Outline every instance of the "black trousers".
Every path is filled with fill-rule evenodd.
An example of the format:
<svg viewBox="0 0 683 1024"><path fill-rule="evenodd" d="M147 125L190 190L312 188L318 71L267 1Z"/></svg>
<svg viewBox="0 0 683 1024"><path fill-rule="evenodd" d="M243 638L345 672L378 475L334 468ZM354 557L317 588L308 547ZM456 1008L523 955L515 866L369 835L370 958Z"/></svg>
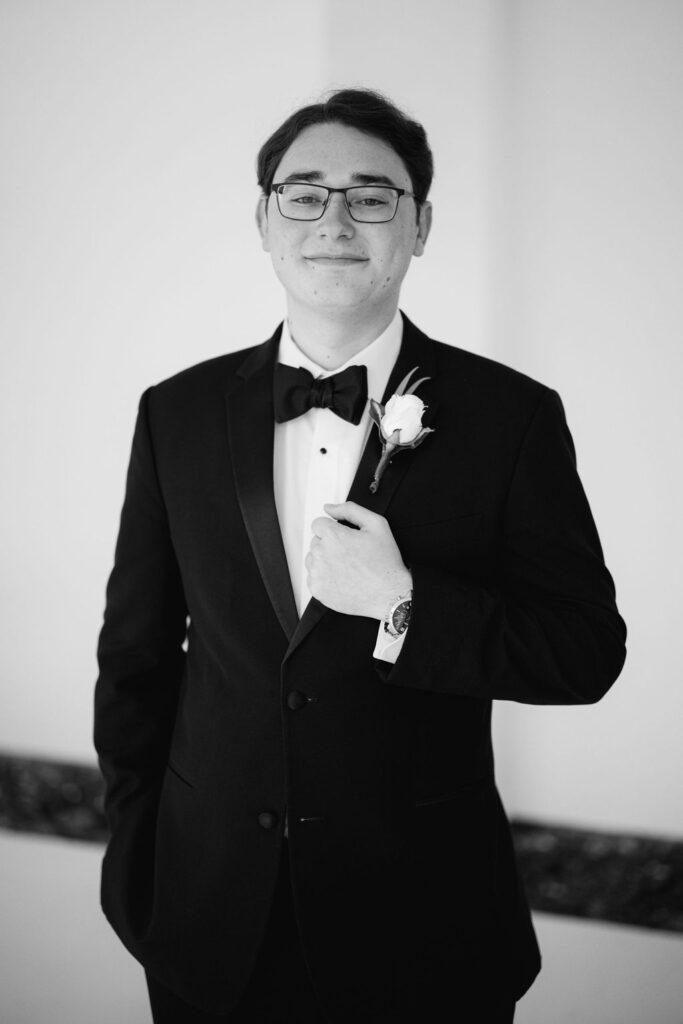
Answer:
<svg viewBox="0 0 683 1024"><path fill-rule="evenodd" d="M262 948L257 959L254 972L237 1007L226 1015L208 1014L187 1004L147 974L147 983L154 1024L329 1024L329 1020L317 1000L305 962L295 920L289 876L288 850L285 843L273 905ZM450 1006L447 1015L415 1017L415 1024L513 1024L515 1004L490 1006L482 992L482 1000L477 1000L476 1009Z"/></svg>
<svg viewBox="0 0 683 1024"><path fill-rule="evenodd" d="M237 1007L226 1015L208 1014L185 1003L147 975L147 981L154 1024L268 1024L328 1024L316 998L305 962L295 920L289 872L288 843L284 842L281 863L271 912L262 947L257 958L253 974Z"/></svg>

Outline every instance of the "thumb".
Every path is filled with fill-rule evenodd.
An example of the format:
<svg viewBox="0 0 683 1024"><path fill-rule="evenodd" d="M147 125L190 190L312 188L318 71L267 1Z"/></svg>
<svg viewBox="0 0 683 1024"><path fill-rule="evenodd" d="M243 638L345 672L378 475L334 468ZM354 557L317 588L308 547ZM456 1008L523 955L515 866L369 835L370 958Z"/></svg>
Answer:
<svg viewBox="0 0 683 1024"><path fill-rule="evenodd" d="M344 522L357 528L362 529L368 529L372 527L378 518L377 514L361 506L354 502L347 501L339 504L324 504L323 508L324 512L339 522Z"/></svg>

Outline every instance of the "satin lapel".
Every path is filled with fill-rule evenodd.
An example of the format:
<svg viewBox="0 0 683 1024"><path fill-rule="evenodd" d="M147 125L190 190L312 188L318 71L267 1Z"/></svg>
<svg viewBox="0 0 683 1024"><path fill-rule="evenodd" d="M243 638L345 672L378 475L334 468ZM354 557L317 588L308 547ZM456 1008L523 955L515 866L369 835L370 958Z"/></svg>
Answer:
<svg viewBox="0 0 683 1024"><path fill-rule="evenodd" d="M273 372L280 332L279 328L269 341L252 352L238 372L244 381L227 397L228 428L237 496L247 531L266 590L285 634L289 641L297 628L298 618L273 492Z"/></svg>
<svg viewBox="0 0 683 1024"><path fill-rule="evenodd" d="M347 499L378 513L384 515L399 484L415 458L419 458L420 448L401 452L388 465L381 480L377 493L373 495L369 489L376 467L381 455L381 445L378 429L373 425ZM418 368L412 379L417 380L423 376L431 379L418 388L418 393L427 406L423 419L423 426L432 426L437 412L437 403L433 395L433 381L436 371L434 344L402 313L404 324L402 343L397 360L389 378L382 400L382 405L390 398L402 380L414 366ZM319 621L328 609L314 598L308 604L292 638L287 653L288 657ZM428 436L422 444L430 444Z"/></svg>

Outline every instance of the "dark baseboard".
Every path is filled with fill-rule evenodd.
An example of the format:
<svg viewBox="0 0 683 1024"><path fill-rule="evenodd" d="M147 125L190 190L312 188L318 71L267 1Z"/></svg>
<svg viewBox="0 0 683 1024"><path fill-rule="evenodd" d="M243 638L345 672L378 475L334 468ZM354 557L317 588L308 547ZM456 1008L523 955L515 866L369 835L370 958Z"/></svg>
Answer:
<svg viewBox="0 0 683 1024"><path fill-rule="evenodd" d="M93 766L62 761L5 754L0 754L0 827L11 830L56 836L78 840L106 842L108 833L103 811L103 781L98 769Z"/></svg>
<svg viewBox="0 0 683 1024"><path fill-rule="evenodd" d="M683 840L677 840L579 829L523 820L512 820L512 829L520 867L532 908L544 912L683 933ZM95 766L0 754L0 828L104 844L108 833L102 810L102 780Z"/></svg>
<svg viewBox="0 0 683 1024"><path fill-rule="evenodd" d="M683 932L683 840L571 828L547 823L513 820L511 824L518 860L531 905L534 910L654 929Z"/></svg>

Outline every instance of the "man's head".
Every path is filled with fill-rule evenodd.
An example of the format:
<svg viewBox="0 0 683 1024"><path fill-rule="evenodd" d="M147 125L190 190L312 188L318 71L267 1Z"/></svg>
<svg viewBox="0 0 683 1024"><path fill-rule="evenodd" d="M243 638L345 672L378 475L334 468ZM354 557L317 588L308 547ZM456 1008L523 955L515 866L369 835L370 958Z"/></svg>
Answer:
<svg viewBox="0 0 683 1024"><path fill-rule="evenodd" d="M433 176L433 158L423 126L406 116L392 103L378 93L368 90L346 89L334 93L324 102L306 106L290 115L262 146L257 157L257 171L258 183L264 195L268 196L280 161L297 137L306 129L316 125L333 124L343 125L379 139L392 148L404 164L411 180L411 186L419 205L427 199Z"/></svg>
<svg viewBox="0 0 683 1024"><path fill-rule="evenodd" d="M400 287L413 255L421 255L430 228L431 208L426 199L433 174L432 157L423 128L378 94L363 90L342 90L323 103L309 106L292 114L265 143L258 156L258 175L262 193L256 216L264 246L287 293L290 315L298 309L330 316L384 321L397 306ZM369 190L347 194L333 191L361 186Z"/></svg>

